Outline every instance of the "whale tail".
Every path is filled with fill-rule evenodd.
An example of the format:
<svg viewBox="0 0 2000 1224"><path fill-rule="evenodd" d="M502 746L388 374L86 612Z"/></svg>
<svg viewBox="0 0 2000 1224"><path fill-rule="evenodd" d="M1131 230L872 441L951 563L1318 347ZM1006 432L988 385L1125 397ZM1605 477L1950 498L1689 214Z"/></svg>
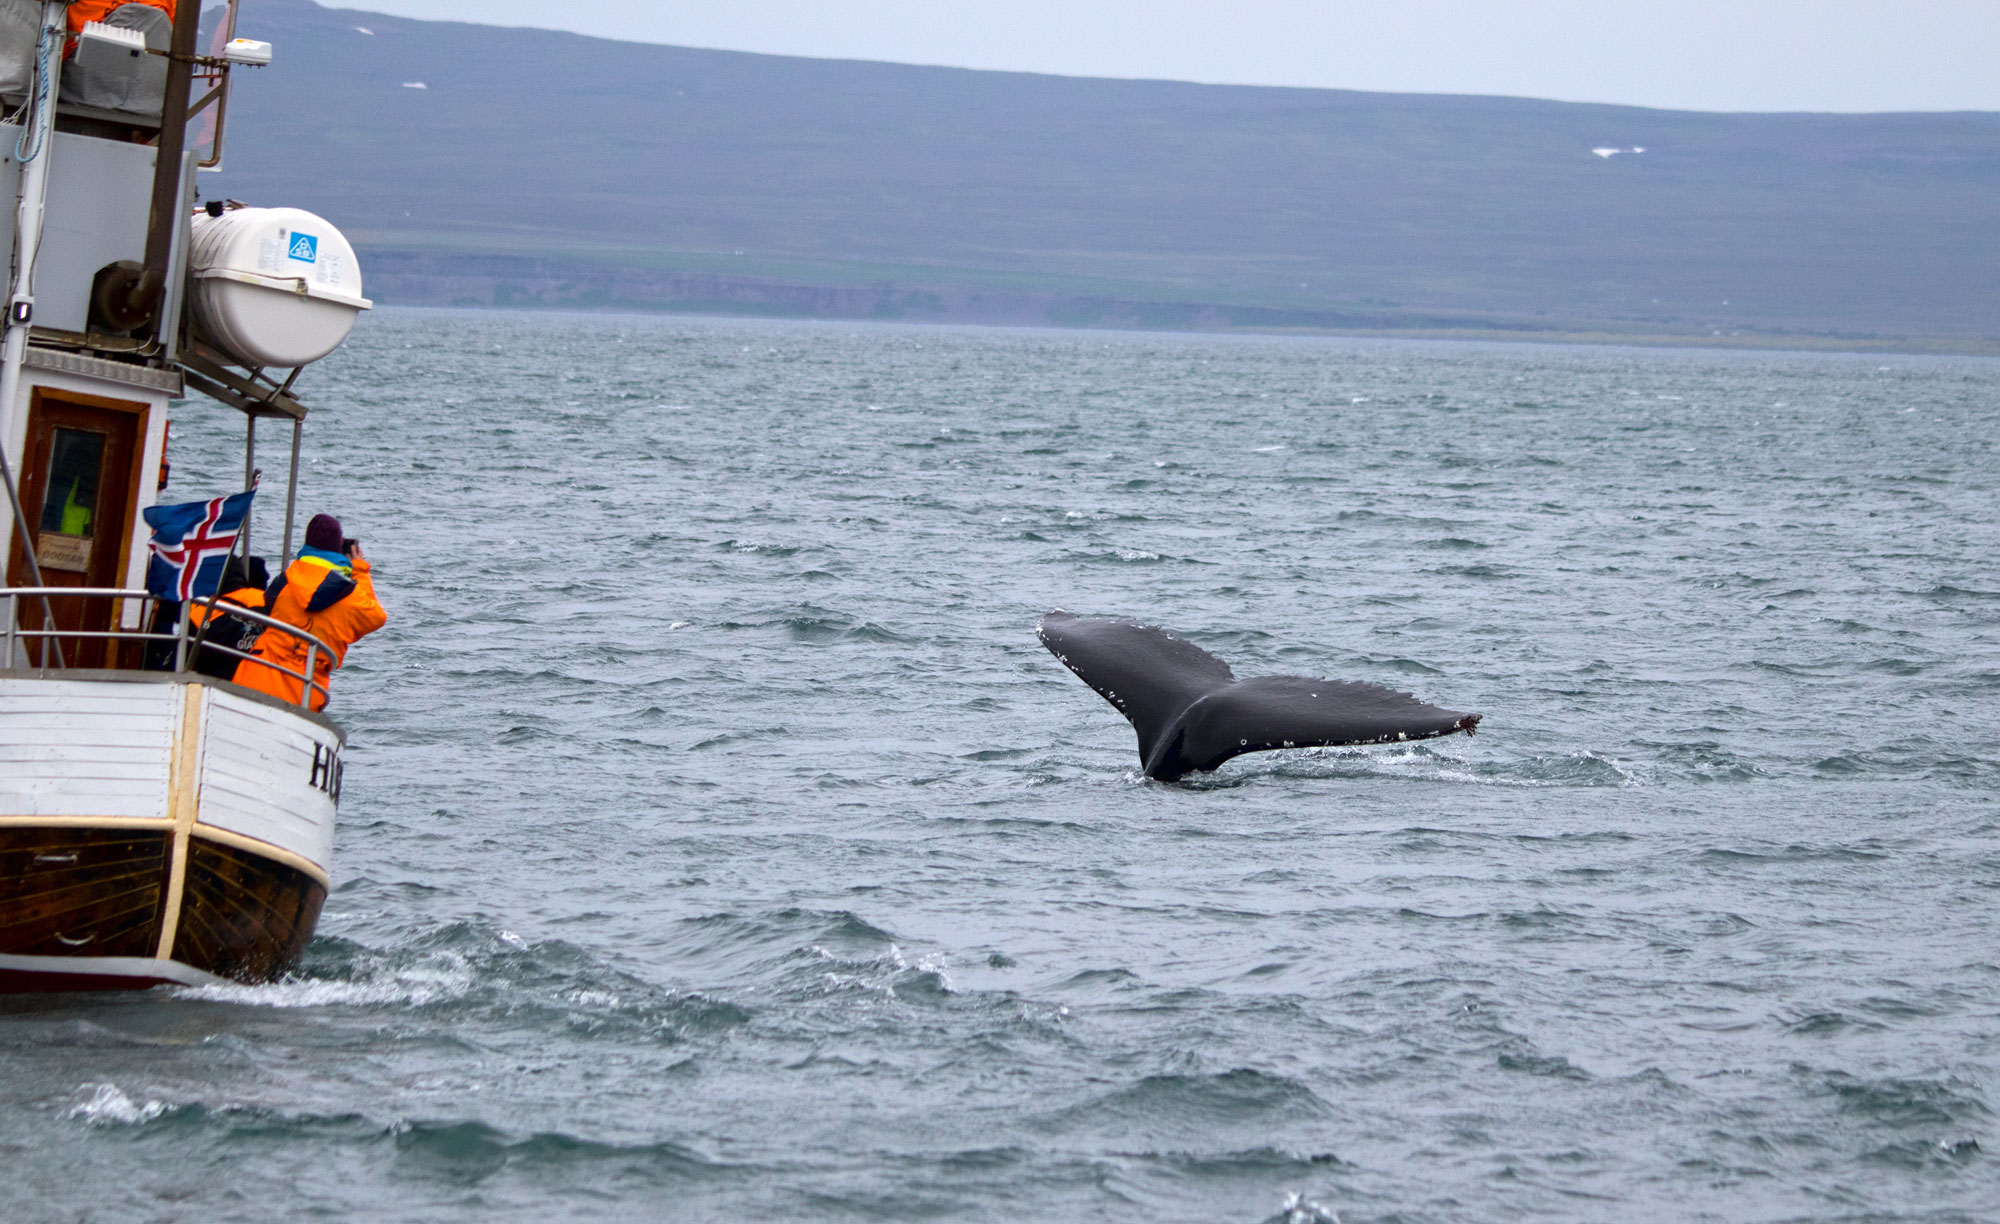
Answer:
<svg viewBox="0 0 2000 1224"><path fill-rule="evenodd" d="M1419 740L1474 730L1483 716L1434 707L1409 694L1371 684L1282 675L1238 680L1225 662L1192 644L1153 627L1118 618L1082 617L1055 610L1041 618L1036 634L1053 655L1132 722L1145 774L1169 782L1191 771L1209 772L1236 755L1273 749L1372 744Z"/></svg>

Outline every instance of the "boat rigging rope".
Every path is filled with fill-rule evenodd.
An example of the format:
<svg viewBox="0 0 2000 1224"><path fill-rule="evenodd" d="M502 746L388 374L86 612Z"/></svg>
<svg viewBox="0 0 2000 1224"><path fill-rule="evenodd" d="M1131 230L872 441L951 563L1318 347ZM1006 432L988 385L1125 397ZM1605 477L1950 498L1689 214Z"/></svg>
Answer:
<svg viewBox="0 0 2000 1224"><path fill-rule="evenodd" d="M23 166L40 156L43 150L42 126L34 121L36 116L52 103L50 96L50 83L54 76L53 59L61 53L67 35L59 28L44 24L41 28L37 51L37 67L33 92L25 110L23 128L15 146L15 160Z"/></svg>

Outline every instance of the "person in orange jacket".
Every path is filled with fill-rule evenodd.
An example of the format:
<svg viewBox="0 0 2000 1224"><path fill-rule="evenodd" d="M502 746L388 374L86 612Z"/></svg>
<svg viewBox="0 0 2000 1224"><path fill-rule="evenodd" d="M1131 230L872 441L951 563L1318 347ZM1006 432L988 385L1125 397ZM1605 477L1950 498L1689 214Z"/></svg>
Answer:
<svg viewBox="0 0 2000 1224"><path fill-rule="evenodd" d="M343 538L340 520L322 513L311 520L306 529L304 549L267 592L268 616L313 635L332 650L315 652L314 677L321 687L312 693L311 709L322 710L327 702L323 690L353 642L385 625L388 617L375 596L370 569L358 543ZM278 629L265 629L252 652L265 661L244 660L236 670L235 682L297 706L302 701L309 648L305 642Z"/></svg>
<svg viewBox="0 0 2000 1224"><path fill-rule="evenodd" d="M67 12L69 29L72 34L80 32L85 24L94 21L102 21L114 11L128 3L136 3L163 10L170 20L175 16L176 0L73 0Z"/></svg>
<svg viewBox="0 0 2000 1224"><path fill-rule="evenodd" d="M241 661L238 656L216 648L250 652L263 631L261 625L229 614L232 606L263 612L267 605L266 588L271 584L264 558L232 555L228 560L213 610L206 601L193 601L188 608L188 621L202 644L193 661L195 671L218 679L231 680Z"/></svg>
<svg viewBox="0 0 2000 1224"><path fill-rule="evenodd" d="M189 602L186 616L201 646L188 662L199 673L223 680L231 680L240 660L215 647L222 646L249 652L263 627L230 614L232 606L263 612L270 578L263 558L231 554L224 567L213 612L206 597ZM175 668L181 604L162 600L156 603L143 664L145 670L170 671Z"/></svg>

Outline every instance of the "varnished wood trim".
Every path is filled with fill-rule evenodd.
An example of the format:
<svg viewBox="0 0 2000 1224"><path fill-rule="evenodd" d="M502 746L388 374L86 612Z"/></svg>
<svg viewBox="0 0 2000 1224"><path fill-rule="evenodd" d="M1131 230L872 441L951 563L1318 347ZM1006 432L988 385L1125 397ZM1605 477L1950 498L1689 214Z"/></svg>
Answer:
<svg viewBox="0 0 2000 1224"><path fill-rule="evenodd" d="M0 828L19 827L86 828L156 830L172 826L172 817L153 818L94 816L0 816Z"/></svg>
<svg viewBox="0 0 2000 1224"><path fill-rule="evenodd" d="M241 981L258 982L272 979L295 966L310 939L328 892L317 879L256 853L198 839L193 842L188 856L186 909L173 951L173 960Z"/></svg>
<svg viewBox="0 0 2000 1224"><path fill-rule="evenodd" d="M196 821L200 760L203 690L201 686L191 684L184 687L185 700L169 778L169 812L174 831L156 955L162 959L170 959L179 927L186 880L190 833Z"/></svg>
<svg viewBox="0 0 2000 1224"><path fill-rule="evenodd" d="M201 823L191 831L195 837L258 855L289 867L313 878L324 887L330 887L330 877L326 869L302 856L262 840Z"/></svg>
<svg viewBox="0 0 2000 1224"><path fill-rule="evenodd" d="M67 911L97 905L103 922L126 918L143 911L149 923L157 902L157 878L155 872L159 857L156 847L152 852L102 864L103 869L126 869L127 873L108 882L102 879L77 879L43 890L36 895L36 903L48 909ZM13 907L0 921L0 936L17 928L42 922L41 913L30 914Z"/></svg>
<svg viewBox="0 0 2000 1224"><path fill-rule="evenodd" d="M135 538L142 523L141 502L153 408L152 404L143 402L134 405L139 420L130 463L131 472L126 504L127 508L125 527L119 546L115 586L133 586L132 565ZM120 601L114 614L113 628L124 628L124 622L135 601ZM109 645L109 661L116 667L119 643ZM137 585L144 586L144 573L136 578Z"/></svg>
<svg viewBox="0 0 2000 1224"><path fill-rule="evenodd" d="M147 956L158 948L158 919L170 833L158 825L143 830L15 825L0 830L0 952L18 955L86 955Z"/></svg>
<svg viewBox="0 0 2000 1224"><path fill-rule="evenodd" d="M38 407L45 400L59 403L106 410L132 415L143 415L151 408L149 402L111 398L80 392L57 386L36 383L31 386L34 394L34 406Z"/></svg>

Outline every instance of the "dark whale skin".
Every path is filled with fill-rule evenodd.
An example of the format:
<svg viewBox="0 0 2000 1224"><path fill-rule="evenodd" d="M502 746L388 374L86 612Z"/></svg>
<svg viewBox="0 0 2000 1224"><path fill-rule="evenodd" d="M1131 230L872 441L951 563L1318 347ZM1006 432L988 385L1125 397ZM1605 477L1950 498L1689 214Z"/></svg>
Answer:
<svg viewBox="0 0 2000 1224"><path fill-rule="evenodd" d="M1359 745L1421 740L1474 730L1483 716L1431 706L1406 693L1371 684L1277 675L1238 681L1226 662L1163 630L1121 618L1081 617L1057 610L1044 615L1036 628L1039 639L1061 662L1123 714L1136 730L1143 771L1149 777L1170 782L1190 772L1206 772L1243 753L1286 748Z"/></svg>

